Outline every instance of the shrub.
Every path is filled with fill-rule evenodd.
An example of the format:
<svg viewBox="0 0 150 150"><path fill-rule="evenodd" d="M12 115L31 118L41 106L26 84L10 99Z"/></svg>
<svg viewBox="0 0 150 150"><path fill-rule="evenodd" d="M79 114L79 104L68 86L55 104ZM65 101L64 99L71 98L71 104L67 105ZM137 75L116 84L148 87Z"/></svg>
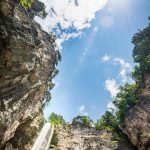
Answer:
<svg viewBox="0 0 150 150"><path fill-rule="evenodd" d="M26 9L30 8L32 5L34 1L35 0L19 0L20 4Z"/></svg>
<svg viewBox="0 0 150 150"><path fill-rule="evenodd" d="M141 31L141 30L133 36L132 43L135 45L133 51L133 56L134 62L138 63L138 64L135 68L133 73L132 73L136 80L141 81L144 73L146 72L150 72L150 47L149 49L150 41L150 23L146 28Z"/></svg>
<svg viewBox="0 0 150 150"><path fill-rule="evenodd" d="M49 118L50 123L53 125L55 126L53 127L56 127L60 125L66 124L66 123L62 116L58 115L54 113L52 113Z"/></svg>
<svg viewBox="0 0 150 150"><path fill-rule="evenodd" d="M120 87L120 91L117 95L114 101L113 101L117 109L116 114L117 119L119 123L123 122L125 115L128 109L134 106L138 103L137 91L138 85L136 84L125 84L124 86Z"/></svg>
<svg viewBox="0 0 150 150"><path fill-rule="evenodd" d="M100 119L98 119L95 125L96 129L99 130L104 130L111 131L116 130L117 126L117 121L115 117L111 112L107 111L106 112Z"/></svg>
<svg viewBox="0 0 150 150"><path fill-rule="evenodd" d="M78 116L74 118L73 117L72 124L73 125L79 125L79 126L91 128L93 125L93 121L88 117L90 116Z"/></svg>

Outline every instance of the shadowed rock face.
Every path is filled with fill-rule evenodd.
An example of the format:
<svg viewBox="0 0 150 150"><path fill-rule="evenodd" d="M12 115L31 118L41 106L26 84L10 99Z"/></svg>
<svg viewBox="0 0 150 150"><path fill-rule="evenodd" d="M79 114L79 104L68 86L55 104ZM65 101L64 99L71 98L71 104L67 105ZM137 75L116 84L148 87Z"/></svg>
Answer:
<svg viewBox="0 0 150 150"><path fill-rule="evenodd" d="M140 150L150 150L150 73L146 73L144 76L144 81L139 89L139 95L140 103L134 107L130 109L126 116L123 129L124 131L128 136L131 142Z"/></svg>
<svg viewBox="0 0 150 150"><path fill-rule="evenodd" d="M52 74L55 65L56 57L56 53L55 48L53 44L55 40L53 34L48 34L41 30L40 26L33 21L29 16L28 12L23 9L15 0L2 0L0 3L0 149L14 136L16 130L25 123L29 120L34 118L39 112L41 108L44 95L47 87L47 83Z"/></svg>
<svg viewBox="0 0 150 150"><path fill-rule="evenodd" d="M125 140L121 139L123 140L118 141L114 140L111 132L101 131L99 131L94 128L88 128L77 126L72 126L70 125L68 126L56 128L55 133L55 137L53 137L51 145L51 150L134 150L130 144Z"/></svg>

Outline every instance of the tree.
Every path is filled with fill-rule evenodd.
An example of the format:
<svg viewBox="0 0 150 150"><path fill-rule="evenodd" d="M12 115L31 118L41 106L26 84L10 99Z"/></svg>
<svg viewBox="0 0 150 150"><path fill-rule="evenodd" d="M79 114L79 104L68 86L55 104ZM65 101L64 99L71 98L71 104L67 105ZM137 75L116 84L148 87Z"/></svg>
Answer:
<svg viewBox="0 0 150 150"><path fill-rule="evenodd" d="M117 95L114 101L113 102L115 105L117 109L116 114L117 119L119 123L123 122L125 115L128 109L134 106L138 103L139 99L138 101L137 91L138 85L136 84L130 84L126 83L124 86L120 87L120 91Z"/></svg>
<svg viewBox="0 0 150 150"><path fill-rule="evenodd" d="M60 125L66 124L66 123L62 116L60 115L54 114L56 113L52 113L49 118L50 123L53 125L55 126L53 127L56 127Z"/></svg>
<svg viewBox="0 0 150 150"><path fill-rule="evenodd" d="M133 36L132 43L135 45L133 51L133 58L135 63L137 63L137 66L135 66L133 73L132 72L134 79L135 77L136 81L140 81L140 83L143 79L143 75L147 72L150 72L150 46L149 48L150 42L150 23L148 26L141 31L142 30L137 31L139 32L137 33Z"/></svg>
<svg viewBox="0 0 150 150"><path fill-rule="evenodd" d="M116 118L112 113L113 112L107 111L106 112L100 119L98 119L95 125L96 129L98 130L102 130L113 131L117 130L117 123L118 125Z"/></svg>
<svg viewBox="0 0 150 150"><path fill-rule="evenodd" d="M72 122L72 125L78 125L84 127L89 127L89 128L93 126L93 121L88 117L90 116L78 116L74 118Z"/></svg>

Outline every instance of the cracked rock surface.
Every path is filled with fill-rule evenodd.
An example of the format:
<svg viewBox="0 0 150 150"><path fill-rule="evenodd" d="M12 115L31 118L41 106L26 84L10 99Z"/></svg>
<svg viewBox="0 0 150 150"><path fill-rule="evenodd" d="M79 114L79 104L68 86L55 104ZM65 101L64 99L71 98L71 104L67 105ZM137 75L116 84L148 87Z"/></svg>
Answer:
<svg viewBox="0 0 150 150"><path fill-rule="evenodd" d="M125 119L123 126L123 130L128 136L131 142L140 150L150 150L150 73L146 73L144 76L144 82L142 83L142 87L139 88L139 95L140 103L132 108L128 111L126 116Z"/></svg>
<svg viewBox="0 0 150 150"><path fill-rule="evenodd" d="M6 145L9 140L14 137L15 132L29 120L35 118L41 110L42 103L45 92L47 88L47 83L51 76L54 69L56 58L56 54L54 42L55 40L54 36L43 31L40 27L32 18L26 10L15 0L2 0L0 3L0 149L4 149L4 145Z"/></svg>
<svg viewBox="0 0 150 150"><path fill-rule="evenodd" d="M134 150L130 144L125 140L123 139L119 141L116 141L113 137L112 133L110 132L103 131L99 131L94 128L87 128L78 126L74 126L70 125L68 126L64 126L57 128L56 128L55 132L56 138L58 142L57 144L51 145L51 150ZM53 142L51 143L53 144Z"/></svg>

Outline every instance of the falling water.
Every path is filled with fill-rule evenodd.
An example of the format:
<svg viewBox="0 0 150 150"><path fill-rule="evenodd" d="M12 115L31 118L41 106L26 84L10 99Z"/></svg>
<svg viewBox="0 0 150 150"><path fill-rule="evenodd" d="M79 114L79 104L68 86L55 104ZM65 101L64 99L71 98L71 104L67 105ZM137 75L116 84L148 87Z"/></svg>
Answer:
<svg viewBox="0 0 150 150"><path fill-rule="evenodd" d="M53 126L52 127L50 123L45 123L45 124L42 129L34 144L32 148L32 150L48 150L48 149L50 146L51 139L53 134L54 129Z"/></svg>

